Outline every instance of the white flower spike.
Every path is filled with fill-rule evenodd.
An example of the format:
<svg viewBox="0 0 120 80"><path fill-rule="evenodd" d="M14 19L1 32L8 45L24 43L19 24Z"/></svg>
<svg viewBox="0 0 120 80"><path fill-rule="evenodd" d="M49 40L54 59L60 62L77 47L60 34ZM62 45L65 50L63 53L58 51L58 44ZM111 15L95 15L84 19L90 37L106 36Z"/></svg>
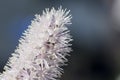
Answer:
<svg viewBox="0 0 120 80"><path fill-rule="evenodd" d="M12 55L7 64L4 68L5 70L4 72L0 74L0 80L56 80L60 77L63 72L61 66L63 66L67 60L65 57L66 57L71 50L70 46L72 45L68 42L72 41L68 28L66 26L70 24L71 24L71 18L73 18L69 14L70 11L63 10L61 6L58 10L55 10L53 7L51 10L47 9L44 12L43 10L43 15L35 15L35 19L32 21L30 26L28 26L28 29L24 32L22 37L20 38L18 47Z"/></svg>

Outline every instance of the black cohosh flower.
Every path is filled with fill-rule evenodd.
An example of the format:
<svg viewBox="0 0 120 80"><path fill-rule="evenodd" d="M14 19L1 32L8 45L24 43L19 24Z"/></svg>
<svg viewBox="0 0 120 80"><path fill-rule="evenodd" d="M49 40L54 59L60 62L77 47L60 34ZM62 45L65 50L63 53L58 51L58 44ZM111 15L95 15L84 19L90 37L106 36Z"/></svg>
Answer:
<svg viewBox="0 0 120 80"><path fill-rule="evenodd" d="M29 25L27 30L24 32L22 37L20 38L18 47L12 55L12 57L10 57L8 62L4 68L5 70L4 72L0 74L0 80L55 80L60 77L63 71L61 67L62 66L64 65L67 60L65 57L66 57L71 50L70 45L72 45L68 42L72 41L68 28L66 26L70 24L71 24L71 18L73 18L69 14L70 11L63 10L61 6L58 10L57 10L53 8L51 10L47 9L46 9L40 17L39 13L38 15L35 15L35 19L33 21L32 19L31 25Z"/></svg>

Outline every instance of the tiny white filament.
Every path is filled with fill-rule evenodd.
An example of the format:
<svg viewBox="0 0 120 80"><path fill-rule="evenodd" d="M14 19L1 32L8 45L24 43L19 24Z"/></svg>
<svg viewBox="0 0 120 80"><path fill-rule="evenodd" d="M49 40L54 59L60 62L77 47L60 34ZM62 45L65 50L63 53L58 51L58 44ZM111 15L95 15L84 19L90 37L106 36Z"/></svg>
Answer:
<svg viewBox="0 0 120 80"><path fill-rule="evenodd" d="M65 57L66 57L71 50L70 46L72 45L69 42L72 40L67 27L66 26L70 24L71 24L71 18L73 18L69 14L70 11L66 11L66 8L64 11L61 7L56 10L54 8L50 9L52 10L46 9L41 16L39 15L35 15L35 19L33 20L32 21L30 26L28 26L28 29L24 32L22 37L20 38L18 47L12 55L8 62L4 68L5 70L4 72L0 74L0 80L57 80L61 75L63 71L61 67L62 66L64 65L67 60Z"/></svg>

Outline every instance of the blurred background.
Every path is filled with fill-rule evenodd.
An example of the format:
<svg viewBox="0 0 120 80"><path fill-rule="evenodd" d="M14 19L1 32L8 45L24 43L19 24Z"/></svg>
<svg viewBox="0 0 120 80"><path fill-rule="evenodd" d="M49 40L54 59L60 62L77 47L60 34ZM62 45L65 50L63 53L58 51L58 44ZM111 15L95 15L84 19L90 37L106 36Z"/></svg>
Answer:
<svg viewBox="0 0 120 80"><path fill-rule="evenodd" d="M59 80L120 80L119 78L120 70L120 0L0 0L0 72L2 72L4 66L9 58L16 48L17 44L18 46L18 41L23 32L31 22L31 20L35 17L33 16L37 13L41 14L43 9L53 7L58 8L61 4L65 10L65 8L72 10L71 11L71 13L73 17L72 22L73 23L69 28L73 37L74 41L72 43L73 52L69 53L71 54L71 56L67 58L69 59L68 66L64 66L64 74L63 74L61 79Z"/></svg>

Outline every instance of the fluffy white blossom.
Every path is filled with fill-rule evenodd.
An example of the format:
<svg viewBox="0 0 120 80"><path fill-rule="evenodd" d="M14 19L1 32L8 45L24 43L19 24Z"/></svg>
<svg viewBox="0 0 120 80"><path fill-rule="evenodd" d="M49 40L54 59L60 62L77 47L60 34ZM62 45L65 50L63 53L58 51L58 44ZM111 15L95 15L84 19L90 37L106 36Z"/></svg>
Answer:
<svg viewBox="0 0 120 80"><path fill-rule="evenodd" d="M70 11L66 11L66 8L64 11L61 7L57 9L57 10L53 8L51 10L47 9L45 11L44 10L42 15L35 15L35 19L31 21L31 24L25 32L24 32L22 37L20 38L18 47L12 55L8 62L4 68L5 70L4 72L0 74L0 80L56 80L60 77L63 72L61 66L63 66L67 60L65 57L66 57L71 50L70 46L72 45L69 42L72 40L67 27L66 26L72 23L70 21L72 17L69 14Z"/></svg>

